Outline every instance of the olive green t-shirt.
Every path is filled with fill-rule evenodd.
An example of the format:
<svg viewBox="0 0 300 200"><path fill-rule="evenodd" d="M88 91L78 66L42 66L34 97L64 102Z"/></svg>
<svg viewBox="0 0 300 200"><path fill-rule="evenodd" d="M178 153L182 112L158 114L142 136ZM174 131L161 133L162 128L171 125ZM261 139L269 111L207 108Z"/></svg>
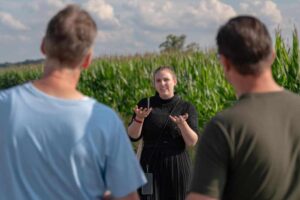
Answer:
<svg viewBox="0 0 300 200"><path fill-rule="evenodd" d="M240 97L234 106L216 115L207 125L198 145L194 170L193 178L190 191L217 198L227 200L300 200L300 97L286 90L278 92L246 94Z"/></svg>

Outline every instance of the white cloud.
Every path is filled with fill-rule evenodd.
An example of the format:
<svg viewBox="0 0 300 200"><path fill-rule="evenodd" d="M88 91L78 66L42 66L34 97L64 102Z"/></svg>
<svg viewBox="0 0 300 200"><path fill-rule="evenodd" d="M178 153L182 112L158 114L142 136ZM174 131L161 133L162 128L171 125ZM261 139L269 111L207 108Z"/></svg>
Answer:
<svg viewBox="0 0 300 200"><path fill-rule="evenodd" d="M268 16L272 18L274 22L279 23L282 21L282 16L280 11L277 7L277 6L274 2L270 1L266 1L262 9L262 13L264 11L266 16Z"/></svg>
<svg viewBox="0 0 300 200"><path fill-rule="evenodd" d="M57 8L61 8L65 6L67 3L63 0L47 0L47 2L48 4Z"/></svg>
<svg viewBox="0 0 300 200"><path fill-rule="evenodd" d="M236 15L236 12L231 6L224 3L218 0L202 0L195 8L191 7L188 9L191 13L195 21L195 23L201 26L210 26L212 22L213 23L215 24L219 24L232 17Z"/></svg>
<svg viewBox="0 0 300 200"><path fill-rule="evenodd" d="M123 29L119 29L118 31L110 30L106 31L98 30L97 37L97 42L104 43L109 43L113 42L116 43L124 41L124 37L125 35L127 39L131 38L131 37L133 34L133 30L129 28L125 28Z"/></svg>
<svg viewBox="0 0 300 200"><path fill-rule="evenodd" d="M131 1L130 6L135 6L138 13L139 21L144 24L153 28L162 29L181 29L184 27L207 27L211 25L211 23L218 24L231 17L237 14L236 13L235 10L230 6L218 0L201 0L197 3L189 2L184 3L180 2L175 3L172 1L166 1L154 0L152 1L146 1L135 4L134 5Z"/></svg>
<svg viewBox="0 0 300 200"><path fill-rule="evenodd" d="M98 30L98 34L95 46L95 56L106 55L120 55L133 54L137 52L141 52L145 51L145 45L144 41L140 41L139 39L135 38L134 31L133 29L129 28L122 28L117 31L111 30L101 31L103 30Z"/></svg>
<svg viewBox="0 0 300 200"><path fill-rule="evenodd" d="M171 10L173 10L171 9L175 7L173 5L170 1L166 1L168 2L164 2L166 3L162 5L162 11L167 12Z"/></svg>
<svg viewBox="0 0 300 200"><path fill-rule="evenodd" d="M175 27L176 23L176 19L177 17L175 11L178 8L171 9L173 6L172 2L169 1L162 3L157 2L153 1L148 1L146 2L140 3L137 8L138 11L141 18L142 22L143 23L151 27L160 28L168 28Z"/></svg>
<svg viewBox="0 0 300 200"><path fill-rule="evenodd" d="M105 42L111 39L112 38L112 34L104 31L98 30L97 35L96 41L97 40L99 42Z"/></svg>
<svg viewBox="0 0 300 200"><path fill-rule="evenodd" d="M245 14L252 14L258 17L260 17L265 21L274 25L280 24L282 22L283 18L281 12L277 6L276 3L270 0L261 1L259 0L247 0L246 2L240 3L240 8L244 15Z"/></svg>
<svg viewBox="0 0 300 200"><path fill-rule="evenodd" d="M241 4L240 2L240 8L243 12L244 11L248 10L249 6L247 3L242 2Z"/></svg>
<svg viewBox="0 0 300 200"><path fill-rule="evenodd" d="M46 26L50 18L59 10L69 3L77 3L90 12L99 27L99 31L95 48L95 55L108 54L113 54L117 53L121 54L150 51L158 51L159 44L164 41L166 36L171 33L176 35L185 34L187 37L187 43L194 42L198 42L201 47L211 46L215 43L214 38L218 27L230 18L238 14L251 14L257 16L267 25L270 30L276 27L280 23L283 29L290 35L294 25L299 28L300 15L297 13L300 7L299 0L282 2L278 0L274 1L270 0L242 0L238 1L226 0L113 0L35 0L27 1L23 0L13 1L0 1L0 61L19 61L26 59L37 58L41 56L38 51L40 39L42 39ZM22 53L10 53L22 50Z"/></svg>
<svg viewBox="0 0 300 200"><path fill-rule="evenodd" d="M103 0L89 0L88 2L84 4L84 6L87 10L88 11L95 14L100 20L112 23L116 25L120 24L119 23L118 19L115 16L113 7L109 4L107 3Z"/></svg>
<svg viewBox="0 0 300 200"><path fill-rule="evenodd" d="M27 30L28 28L21 22L17 19L16 19L10 14L6 12L1 12L0 10L0 21L2 24L7 26L13 29L18 30Z"/></svg>

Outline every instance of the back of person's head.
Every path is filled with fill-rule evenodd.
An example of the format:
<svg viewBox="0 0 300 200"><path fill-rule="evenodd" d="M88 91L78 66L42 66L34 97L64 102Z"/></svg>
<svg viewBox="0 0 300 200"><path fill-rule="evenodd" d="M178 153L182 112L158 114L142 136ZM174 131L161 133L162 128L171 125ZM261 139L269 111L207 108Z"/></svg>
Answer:
<svg viewBox="0 0 300 200"><path fill-rule="evenodd" d="M71 65L78 64L84 57L88 53L92 46L95 39L97 33L97 29L96 24L90 15L86 11L82 9L77 5L69 5L63 9L56 14L50 21L47 28L46 33L44 40L44 50L47 56L47 57L58 60L59 62L67 65Z"/></svg>
<svg viewBox="0 0 300 200"><path fill-rule="evenodd" d="M264 65L260 65L261 61L268 59L272 52L272 40L265 25L258 19L254 17L250 16L238 16L229 20L225 25L221 26L219 30L216 38L218 47L218 53L224 56L231 61L235 68L240 74L245 75L253 75L260 74L264 69Z"/></svg>

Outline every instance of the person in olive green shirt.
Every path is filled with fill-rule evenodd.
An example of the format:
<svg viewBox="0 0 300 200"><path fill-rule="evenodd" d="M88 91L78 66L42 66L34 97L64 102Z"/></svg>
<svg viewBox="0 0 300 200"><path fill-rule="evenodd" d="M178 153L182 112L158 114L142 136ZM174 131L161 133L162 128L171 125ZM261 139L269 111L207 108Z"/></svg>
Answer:
<svg viewBox="0 0 300 200"><path fill-rule="evenodd" d="M233 200L300 200L300 97L280 87L273 79L271 67L275 57L271 38L264 24L259 20L250 16L238 16L231 19L218 30L217 39L219 58L224 70L226 79L232 84L238 97L238 101L230 108L218 113L207 125L198 145L192 183L190 187L190 193L185 200L212 200L216 199Z"/></svg>

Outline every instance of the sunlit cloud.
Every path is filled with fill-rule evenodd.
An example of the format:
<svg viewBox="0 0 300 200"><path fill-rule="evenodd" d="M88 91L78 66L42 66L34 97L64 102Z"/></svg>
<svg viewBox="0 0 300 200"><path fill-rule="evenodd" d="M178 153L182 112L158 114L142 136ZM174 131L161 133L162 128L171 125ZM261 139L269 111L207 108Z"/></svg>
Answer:
<svg viewBox="0 0 300 200"><path fill-rule="evenodd" d="M283 17L280 10L276 4L276 3L270 0L261 1L257 0L247 0L247 1L240 3L240 5L241 13L252 14L260 18L261 18L268 23L272 23L273 25L277 25L281 23L283 19Z"/></svg>
<svg viewBox="0 0 300 200"><path fill-rule="evenodd" d="M114 24L114 25L118 25L119 23L118 19L115 16L113 7L109 4L107 3L103 0L89 0L88 2L84 4L84 6L87 10L88 11L94 14L102 21L108 22Z"/></svg>
<svg viewBox="0 0 300 200"><path fill-rule="evenodd" d="M0 22L1 24L16 30L26 30L29 28L25 26L22 22L15 18L10 14L6 12L1 12L0 10Z"/></svg>

